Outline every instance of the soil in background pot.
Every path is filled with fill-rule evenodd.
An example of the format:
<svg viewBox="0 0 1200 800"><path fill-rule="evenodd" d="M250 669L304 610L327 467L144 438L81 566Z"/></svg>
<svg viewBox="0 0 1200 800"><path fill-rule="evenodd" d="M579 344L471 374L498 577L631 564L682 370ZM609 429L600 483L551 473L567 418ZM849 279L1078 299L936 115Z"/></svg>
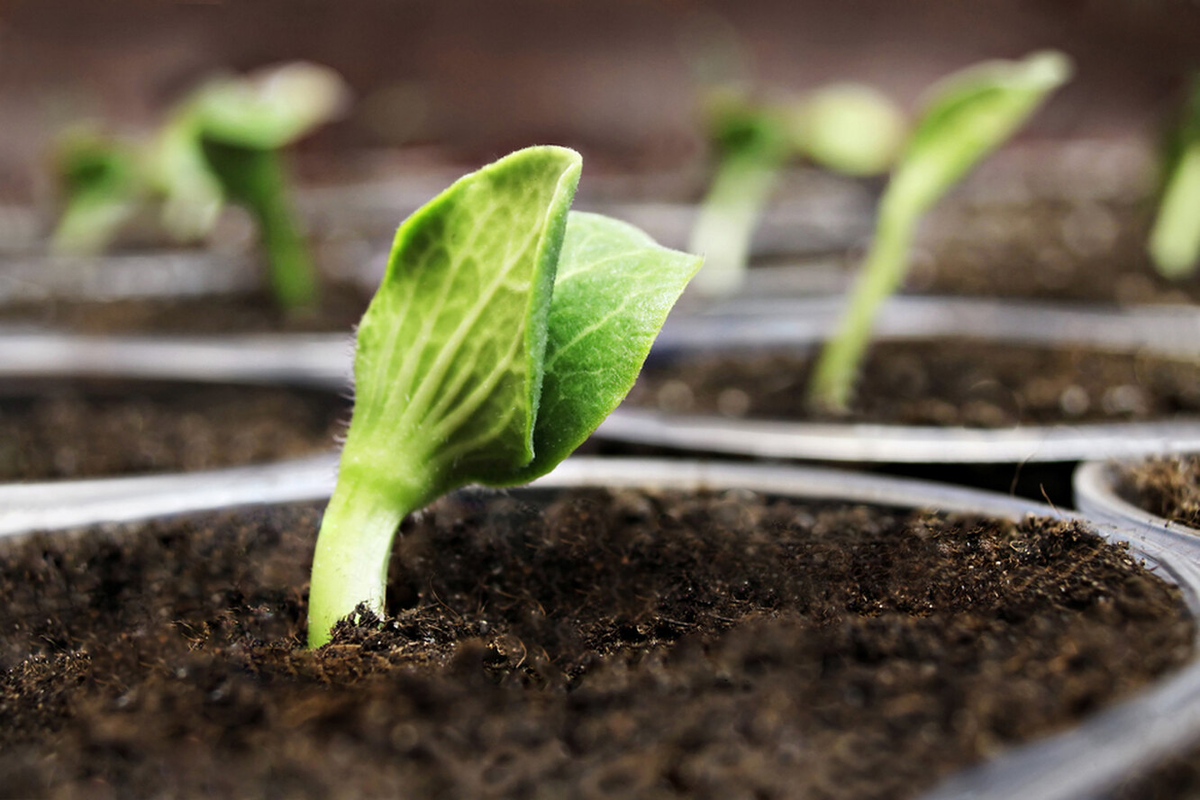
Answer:
<svg viewBox="0 0 1200 800"><path fill-rule="evenodd" d="M875 342L869 351L852 405L847 415L813 414L806 404L806 389L815 352L812 348L764 349L661 358L648 363L626 402L681 414L714 414L733 418L855 422L995 428L1032 424L1137 421L1200 414L1200 364L1145 354L1111 353L1068 347L1048 347L959 339Z"/></svg>
<svg viewBox="0 0 1200 800"><path fill-rule="evenodd" d="M1193 748L1188 752L1132 776L1108 796L1110 800L1197 800L1200 796L1200 748Z"/></svg>
<svg viewBox="0 0 1200 800"><path fill-rule="evenodd" d="M934 213L906 285L912 290L929 293L1103 303L1193 303L1200 299L1200 273L1174 282L1159 275L1148 256L1146 248L1155 210L1152 203L1127 199L1034 199L1020 204L952 204Z"/></svg>
<svg viewBox="0 0 1200 800"><path fill-rule="evenodd" d="M769 499L742 491L706 494L576 491L537 509L507 495L459 495L406 522L393 560L390 617L381 625L345 626L316 654L301 649L307 575L320 507L272 507L28 539L10 544L0 563L0 782L10 794L50 797L181 797L896 798L913 796L949 772L1023 740L1060 729L1189 659L1194 629L1176 591L1138 566L1125 552L1070 524L1036 519L1015 523Z"/></svg>
<svg viewBox="0 0 1200 800"><path fill-rule="evenodd" d="M1118 493L1129 502L1160 517L1200 529L1200 454L1149 459L1132 465L1123 465L1119 468L1117 485Z"/></svg>
<svg viewBox="0 0 1200 800"><path fill-rule="evenodd" d="M0 394L0 481L58 479L201 470L299 457L330 449L349 418L349 402L332 392L273 386L194 384L150 381L131 383L94 381L41 383L35 393L28 384L17 394Z"/></svg>
<svg viewBox="0 0 1200 800"><path fill-rule="evenodd" d="M209 295L171 299L130 299L103 301L54 300L41 303L18 303L0 307L0 322L22 324L29 323L86 334L166 333L173 334L213 334L279 332L351 332L361 318L371 298L371 291L355 283L328 283L323 287L320 307L313 311L289 314L279 309L266 291L221 295Z"/></svg>

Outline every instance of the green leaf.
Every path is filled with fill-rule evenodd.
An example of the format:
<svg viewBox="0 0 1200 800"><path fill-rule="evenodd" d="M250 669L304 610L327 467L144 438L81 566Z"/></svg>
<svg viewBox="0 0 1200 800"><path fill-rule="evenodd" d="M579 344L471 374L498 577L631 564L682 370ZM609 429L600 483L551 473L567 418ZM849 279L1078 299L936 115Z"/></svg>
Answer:
<svg viewBox="0 0 1200 800"><path fill-rule="evenodd" d="M670 310L703 261L700 257L664 248L635 226L596 214L571 211L552 299L541 401L534 431L534 461L499 483L508 484L527 482L548 472L578 447L629 392Z"/></svg>
<svg viewBox="0 0 1200 800"><path fill-rule="evenodd" d="M356 361L356 409L344 455L360 469L378 471L382 480L414 475L420 506L454 487L470 482L501 482L533 458L533 429L540 393L550 299L569 209L582 164L576 152L558 147L534 147L516 153L462 179L406 221L398 231L387 273L359 328Z"/></svg>
<svg viewBox="0 0 1200 800"><path fill-rule="evenodd" d="M245 76L214 79L199 89L189 104L188 113L194 114L204 135L228 144L260 149L276 149L287 145L339 115L348 103L348 88L339 75L329 68L306 62L293 62Z"/></svg>
<svg viewBox="0 0 1200 800"><path fill-rule="evenodd" d="M1018 61L990 61L963 70L947 78L931 89L930 99L890 181L885 204L903 207L904 216L917 217L929 208L984 156L1004 142L1036 109L1047 94L1063 84L1070 77L1071 65L1066 56L1054 51L1044 51Z"/></svg>

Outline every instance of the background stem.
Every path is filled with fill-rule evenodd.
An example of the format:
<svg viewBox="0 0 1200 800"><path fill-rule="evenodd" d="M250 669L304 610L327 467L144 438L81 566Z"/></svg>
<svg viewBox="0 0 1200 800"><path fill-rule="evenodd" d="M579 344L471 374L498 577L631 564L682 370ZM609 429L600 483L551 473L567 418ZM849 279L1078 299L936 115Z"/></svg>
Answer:
<svg viewBox="0 0 1200 800"><path fill-rule="evenodd" d="M309 308L317 304L318 286L314 269L305 243L289 206L282 164L276 151L230 145L206 139L204 143L205 155L219 179L228 199L246 207L258 223L261 239L268 259L272 289L278 305L284 310L293 311Z"/></svg>
<svg viewBox="0 0 1200 800"><path fill-rule="evenodd" d="M687 251L705 256L704 265L693 281L697 290L710 295L728 294L740 287L749 261L751 239L769 197L777 183L782 157L775 148L762 147L731 156L721 163L695 223Z"/></svg>
<svg viewBox="0 0 1200 800"><path fill-rule="evenodd" d="M1149 250L1160 273L1167 278L1179 279L1191 273L1200 257L1200 142L1190 145L1183 154L1167 186L1149 241Z"/></svg>
<svg viewBox="0 0 1200 800"><path fill-rule="evenodd" d="M834 336L822 350L814 370L809 387L810 402L819 407L835 411L845 411L849 404L856 374L870 338L878 309L882 302L898 288L906 272L909 252L917 217L896 211L892 205L885 203L881 209L875 235L853 291L843 312Z"/></svg>

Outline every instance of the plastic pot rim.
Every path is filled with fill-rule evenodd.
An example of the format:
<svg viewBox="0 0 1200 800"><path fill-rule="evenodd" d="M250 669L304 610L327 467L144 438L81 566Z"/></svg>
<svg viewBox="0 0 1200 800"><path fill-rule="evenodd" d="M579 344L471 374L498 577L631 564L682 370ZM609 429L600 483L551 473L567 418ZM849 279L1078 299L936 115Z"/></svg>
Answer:
<svg viewBox="0 0 1200 800"><path fill-rule="evenodd" d="M1200 530L1181 522L1168 520L1136 505L1120 496L1116 489L1118 471L1123 464L1135 463L1143 459L1129 460L1102 460L1083 462L1075 470L1072 483L1077 505L1081 512L1090 518L1152 531L1170 541L1180 541L1188 548L1194 543L1200 543ZM1192 554L1200 558L1200 546ZM1161 453L1153 455L1172 455L1175 453Z"/></svg>

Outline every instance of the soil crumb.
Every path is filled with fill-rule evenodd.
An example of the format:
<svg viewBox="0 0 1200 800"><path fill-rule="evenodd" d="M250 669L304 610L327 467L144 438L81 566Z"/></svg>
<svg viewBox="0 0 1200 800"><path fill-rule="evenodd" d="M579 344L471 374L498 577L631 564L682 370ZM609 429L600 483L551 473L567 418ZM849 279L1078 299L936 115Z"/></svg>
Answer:
<svg viewBox="0 0 1200 800"><path fill-rule="evenodd" d="M314 653L302 648L307 573L321 508L309 505L263 508L21 540L4 550L0 599L0 781L9 795L60 798L174 797L649 798L898 798L914 796L952 771L1025 739L1059 729L1189 659L1194 630L1176 591L1138 566L1127 553L1068 523L1034 519L1016 523L779 500L744 492L701 494L576 491L532 507L529 495L461 493L406 521L393 558L388 619L338 627L333 643Z"/></svg>
<svg viewBox="0 0 1200 800"><path fill-rule="evenodd" d="M1200 413L1200 364L1139 353L1116 353L964 340L902 340L875 342L868 352L851 408L846 415L815 414L807 407L806 392L815 351L811 348L736 351L649 361L628 399L629 403L681 414L711 414L758 419L820 420L992 428L1016 425L1145 420Z"/></svg>
<svg viewBox="0 0 1200 800"><path fill-rule="evenodd" d="M332 392L279 387L191 384L149 381L136 383L89 381L47 384L35 393L0 397L0 481L93 477L172 471L192 471L278 460L330 450L349 417L349 402Z"/></svg>
<svg viewBox="0 0 1200 800"><path fill-rule="evenodd" d="M1160 517L1200 529L1200 455L1153 458L1121 468L1118 474L1118 491L1126 500Z"/></svg>

